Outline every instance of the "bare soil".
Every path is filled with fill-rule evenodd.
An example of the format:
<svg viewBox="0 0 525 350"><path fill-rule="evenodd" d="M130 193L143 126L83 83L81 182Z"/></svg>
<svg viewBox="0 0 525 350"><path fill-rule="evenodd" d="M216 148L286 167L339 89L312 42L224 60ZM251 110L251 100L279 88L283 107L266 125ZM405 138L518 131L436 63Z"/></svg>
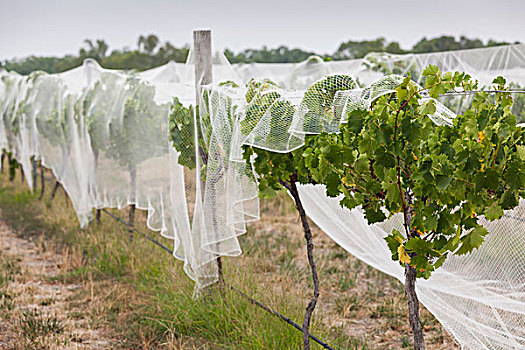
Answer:
<svg viewBox="0 0 525 350"><path fill-rule="evenodd" d="M86 287L79 284L59 282L52 279L60 273L64 257L62 253L54 251L43 251L43 240L33 242L17 237L4 223L0 221L0 267L4 270L0 272L0 349L107 349L114 348L115 343L104 328L93 327L91 320L85 317L84 306L90 303L90 299L76 300L77 290Z"/></svg>

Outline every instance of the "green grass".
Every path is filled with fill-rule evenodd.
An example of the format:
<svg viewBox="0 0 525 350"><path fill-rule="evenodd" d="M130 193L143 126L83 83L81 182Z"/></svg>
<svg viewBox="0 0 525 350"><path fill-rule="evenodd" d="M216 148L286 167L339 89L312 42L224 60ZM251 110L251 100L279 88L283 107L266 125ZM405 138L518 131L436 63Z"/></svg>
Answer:
<svg viewBox="0 0 525 350"><path fill-rule="evenodd" d="M42 314L34 310L27 310L22 313L22 317L17 320L18 327L25 337L32 342L40 338L45 338L49 336L59 334L64 331L64 327L61 321L58 320L55 316Z"/></svg>
<svg viewBox="0 0 525 350"><path fill-rule="evenodd" d="M135 348L165 343L173 336L177 338L191 338L200 349L301 349L302 334L276 317L254 306L234 292L223 288L207 288L201 297L194 297L194 284L183 272L182 263L144 239L136 238L131 246L127 242L127 228L105 216L101 225L92 224L86 229L80 229L70 204L66 206L61 190L53 202L49 202L49 193L40 201L18 181L8 183L6 175L0 177L0 207L3 218L19 236L41 243L43 250L76 251L71 256L69 265L54 279L66 282L81 282L87 286L91 284L96 286L83 288L78 299L94 291L102 299L99 306L91 306L84 316L93 318L93 325L97 326L101 322L111 327L124 348ZM308 291L295 291L293 286L281 286L283 293L274 293L269 290L263 275L251 271L260 269L247 260L243 263L235 259L225 259L225 276L230 283L301 324ZM314 320L312 332L331 343L346 349L368 349L366 343L345 335L343 331L335 328L327 329ZM60 325L53 317L26 313L23 326L26 331L36 335L46 332L60 332ZM292 260L293 255L287 246L278 262L283 273L292 275L298 278L309 277L308 272L298 268ZM137 213L137 226L145 231L145 213ZM112 286L121 286L125 293L123 297L111 292ZM341 289L352 287L351 281L341 281ZM247 252L257 249L247 244ZM322 349L314 342L311 349ZM125 211L113 212L124 217ZM276 244L283 244L284 235ZM157 233L150 233L162 241ZM164 240L169 247L172 241ZM75 318L83 317L75 313Z"/></svg>
<svg viewBox="0 0 525 350"><path fill-rule="evenodd" d="M8 287L10 283L15 281L16 276L20 273L21 269L20 270L19 261L15 258L9 257L0 252L0 317L3 318L4 317L15 308L14 297L13 293L9 291Z"/></svg>

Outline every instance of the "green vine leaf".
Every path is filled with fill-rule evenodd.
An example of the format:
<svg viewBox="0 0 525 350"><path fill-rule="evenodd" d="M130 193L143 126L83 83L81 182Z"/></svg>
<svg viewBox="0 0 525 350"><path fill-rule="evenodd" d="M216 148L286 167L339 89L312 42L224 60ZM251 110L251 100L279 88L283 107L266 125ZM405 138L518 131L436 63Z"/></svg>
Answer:
<svg viewBox="0 0 525 350"><path fill-rule="evenodd" d="M476 226L472 231L465 235L462 239L462 244L460 248L454 253L458 255L462 255L471 252L475 249L479 248L483 242L485 237L489 232L485 227L481 226Z"/></svg>
<svg viewBox="0 0 525 350"><path fill-rule="evenodd" d="M518 206L520 196L525 198L525 131L516 125L516 117L511 113L512 99L506 92L489 95L477 92L470 107L448 124L438 125L433 121L439 112L435 101L426 97L425 90L433 99L452 89L477 90L477 84L469 75L461 72L441 72L437 66L429 66L424 71L425 87L418 86L407 77L392 92L376 98L367 109L356 109L348 111L337 133L329 132L335 90L329 90L331 78L308 89L303 105L307 104L310 114L308 123L314 123L315 118L326 127L327 132L305 136L305 146L287 155L264 151L251 147L244 157L252 163L260 178L260 191L264 194L265 188L295 176L300 183L325 184L328 196L334 197L341 196L340 205L350 209L361 206L368 224L382 222L395 215L403 215L406 226L403 233L393 230L385 238L393 260L409 264L417 270L419 277L429 278L432 272L443 264L448 256L466 254L481 246L488 231L478 221L483 215L488 220L500 219L504 211ZM504 79L496 79L497 88L502 91L506 89ZM261 99L261 105L253 106L268 111L272 110ZM340 90L352 88L349 80Z"/></svg>

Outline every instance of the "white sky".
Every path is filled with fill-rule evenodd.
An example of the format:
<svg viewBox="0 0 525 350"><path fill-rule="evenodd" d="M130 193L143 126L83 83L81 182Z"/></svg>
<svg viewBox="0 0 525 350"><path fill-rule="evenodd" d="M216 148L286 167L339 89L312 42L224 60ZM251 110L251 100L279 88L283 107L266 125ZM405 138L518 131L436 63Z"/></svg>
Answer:
<svg viewBox="0 0 525 350"><path fill-rule="evenodd" d="M215 49L228 48L238 51L245 48L275 47L282 44L323 53L333 53L340 43L349 40L373 39L382 36L391 41L398 41L403 48L408 48L423 37L435 37L443 34L509 41L525 41L525 0L453 0L430 1L378 0L352 1L335 0L313 1L260 0L256 1L242 0L139 0L0 0L0 59L38 55L53 55L76 54L86 38L103 39L109 44L111 50L127 46L134 49L139 35L152 33L178 47L191 42L193 29L213 29Z"/></svg>

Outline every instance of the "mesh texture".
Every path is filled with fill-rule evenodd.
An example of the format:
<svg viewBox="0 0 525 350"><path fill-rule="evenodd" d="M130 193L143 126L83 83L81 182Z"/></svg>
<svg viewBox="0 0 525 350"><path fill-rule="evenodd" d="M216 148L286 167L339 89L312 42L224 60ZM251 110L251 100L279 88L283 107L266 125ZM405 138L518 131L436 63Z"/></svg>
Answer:
<svg viewBox="0 0 525 350"><path fill-rule="evenodd" d="M429 64L436 64L444 71L465 71L485 85L498 75L504 75L517 89L525 85L525 45L419 55L371 54L360 60L324 62L316 56L298 64L256 64L230 65L221 53L213 57L213 83L207 84L198 96L202 104L196 109L195 58L191 53L186 64L171 63L142 73L129 73L103 69L91 60L70 71L54 75L37 72L27 76L0 71L0 147L13 154L27 175L31 172L31 158L35 158L52 171L71 199L81 225L89 224L94 208L123 207L131 204L148 211L148 227L173 240L174 256L184 261L186 273L195 281L197 290L217 280L216 257L242 254L237 236L246 233L246 224L259 218L257 175L242 158L242 145L250 145L276 152L289 152L302 146L305 135L323 132L336 132L350 111L356 108L368 108L374 99L391 92L408 72L417 83L423 69ZM429 279L417 283L419 299L438 319L464 349L523 349L525 345L525 203L498 221L485 224L492 233L476 254L451 258ZM299 188L307 214L325 233L346 250L374 267L403 281L403 268L390 260L390 254L382 238L393 229L401 225L397 216L379 225L368 225L359 209L342 210L337 199L327 197L322 186L303 186ZM471 95L455 95L439 98L435 115L429 115L437 124L448 123L471 103ZM524 103L517 96L514 109L519 118L523 114ZM29 186L33 187L32 176L26 176Z"/></svg>

